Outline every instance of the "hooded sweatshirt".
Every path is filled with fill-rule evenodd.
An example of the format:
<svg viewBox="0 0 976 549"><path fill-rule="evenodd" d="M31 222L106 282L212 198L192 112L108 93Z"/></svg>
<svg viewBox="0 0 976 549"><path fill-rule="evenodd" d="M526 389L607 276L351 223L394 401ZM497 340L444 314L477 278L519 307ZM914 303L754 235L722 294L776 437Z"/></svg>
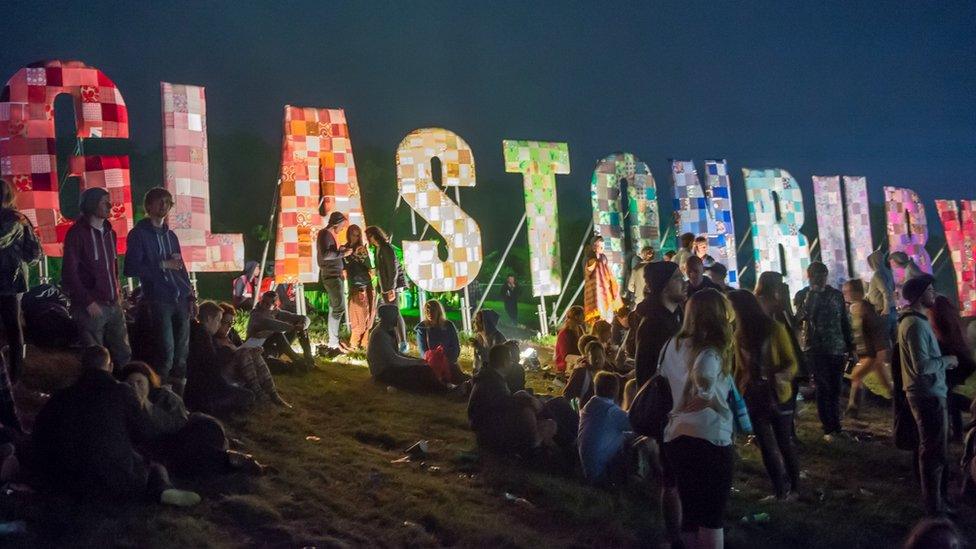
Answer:
<svg viewBox="0 0 976 549"><path fill-rule="evenodd" d="M636 329L635 356L636 379L639 387L645 383L656 373L659 355L666 342L680 330L682 319L682 310L680 306L671 311L662 303L661 294L678 267L675 262L659 262L649 264L643 269L646 283L645 298L637 307L636 311L640 319Z"/></svg>
<svg viewBox="0 0 976 549"><path fill-rule="evenodd" d="M144 297L149 302L177 303L192 296L192 287L186 268L175 270L162 268L161 262L181 250L179 241L176 235L165 223L159 228L155 227L149 218L144 218L129 232L124 267L124 276L139 277Z"/></svg>
<svg viewBox="0 0 976 549"><path fill-rule="evenodd" d="M875 309L881 315L893 315L896 310L896 302L894 294L895 286L894 277L888 261L888 254L879 250L869 255L867 260L870 267L874 272L868 286L865 298Z"/></svg>
<svg viewBox="0 0 976 549"><path fill-rule="evenodd" d="M487 362L490 349L495 345L504 343L508 340L497 327L499 316L497 312L490 310L481 310L481 321L484 334L478 333L474 339L474 367L476 371L483 367Z"/></svg>
<svg viewBox="0 0 976 549"><path fill-rule="evenodd" d="M420 364L426 364L423 360L403 354L398 351L398 345L396 333L399 325L399 312L396 306L392 304L382 304L377 311L379 322L370 333L367 348L367 361L371 376L376 379L385 371L390 368L408 367Z"/></svg>
<svg viewBox="0 0 976 549"><path fill-rule="evenodd" d="M246 262L241 275L234 279L233 295L236 306L248 299L254 300L255 296L255 290L254 285L256 280L251 278L251 273L253 273L255 267L260 266L257 261L251 260Z"/></svg>
<svg viewBox="0 0 976 549"><path fill-rule="evenodd" d="M65 236L62 275L62 284L74 307L84 308L94 302L103 303L115 303L119 296L118 270L116 249L117 239L115 231L107 220L103 220L100 228L91 225L89 214L94 211L92 202L97 203L107 192L99 187L86 190L82 195L81 204L82 215L72 225Z"/></svg>

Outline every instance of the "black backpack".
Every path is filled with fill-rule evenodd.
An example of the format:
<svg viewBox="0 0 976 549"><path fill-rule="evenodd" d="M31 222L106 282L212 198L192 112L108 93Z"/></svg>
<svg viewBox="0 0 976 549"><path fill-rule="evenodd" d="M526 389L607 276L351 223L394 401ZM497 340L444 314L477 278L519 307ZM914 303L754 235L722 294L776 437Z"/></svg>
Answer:
<svg viewBox="0 0 976 549"><path fill-rule="evenodd" d="M661 363L668 347L674 340L673 336L662 349L659 355L657 371L639 390L632 403L628 415L632 427L637 434L647 436L655 439L659 442L663 442L664 431L669 419L669 415L673 408L673 399L669 382L661 373Z"/></svg>

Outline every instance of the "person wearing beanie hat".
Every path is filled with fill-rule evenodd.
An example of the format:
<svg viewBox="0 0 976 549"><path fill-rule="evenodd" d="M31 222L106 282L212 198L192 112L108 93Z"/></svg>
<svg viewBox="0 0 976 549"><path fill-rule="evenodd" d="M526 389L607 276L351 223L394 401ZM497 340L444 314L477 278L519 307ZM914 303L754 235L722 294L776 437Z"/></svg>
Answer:
<svg viewBox="0 0 976 549"><path fill-rule="evenodd" d="M959 364L956 357L943 355L926 313L935 304L934 276L923 274L907 281L902 289L902 297L910 303L908 307L900 316L897 329L897 340L903 389L916 425L919 443L917 455L923 501L927 514L933 517L947 513L948 440L947 387L945 377L946 369L954 368Z"/></svg>
<svg viewBox="0 0 976 549"><path fill-rule="evenodd" d="M680 330L683 313L682 307L686 299L685 282L677 264L673 262L657 262L647 264L643 269L645 284L645 298L636 308L640 321L637 326L635 365L637 384L642 387L656 372L658 356L665 343Z"/></svg>
<svg viewBox="0 0 976 549"><path fill-rule="evenodd" d="M65 237L62 273L62 284L71 301L71 315L76 324L82 344L87 346L103 345L108 349L115 368L119 369L125 366L131 357L131 353L124 314L120 302L121 297L117 263L117 236L108 219L111 213L111 202L109 194L104 188L87 188L79 198L80 215L69 229Z"/></svg>
<svg viewBox="0 0 976 549"><path fill-rule="evenodd" d="M342 212L334 211L330 214L326 227L317 234L317 259L320 270L320 280L328 296L329 313L328 324L328 355L333 356L340 354L339 330L345 310L346 299L344 293L343 275L344 259L352 253L352 249L338 244L339 236L347 223L347 218Z"/></svg>

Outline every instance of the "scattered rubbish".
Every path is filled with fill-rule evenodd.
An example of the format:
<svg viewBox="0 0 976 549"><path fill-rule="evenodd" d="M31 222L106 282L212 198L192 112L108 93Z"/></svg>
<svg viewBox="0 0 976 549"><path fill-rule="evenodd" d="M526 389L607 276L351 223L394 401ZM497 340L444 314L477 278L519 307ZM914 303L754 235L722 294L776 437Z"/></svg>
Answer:
<svg viewBox="0 0 976 549"><path fill-rule="evenodd" d="M809 476L808 472L805 470L801 470L799 474L799 478L802 480L806 480L810 477Z"/></svg>
<svg viewBox="0 0 976 549"><path fill-rule="evenodd" d="M858 491L862 496L869 497L874 497L875 495L874 493L864 488L860 488Z"/></svg>
<svg viewBox="0 0 976 549"><path fill-rule="evenodd" d="M25 534L27 530L26 521L20 521L0 522L0 536L7 536Z"/></svg>
<svg viewBox="0 0 976 549"><path fill-rule="evenodd" d="M410 521L403 521L402 527L409 529L414 530L421 532L427 532L420 524Z"/></svg>
<svg viewBox="0 0 976 549"><path fill-rule="evenodd" d="M391 463L396 464L409 463L413 462L410 456L404 456L402 457L391 461Z"/></svg>
<svg viewBox="0 0 976 549"><path fill-rule="evenodd" d="M513 494L506 492L503 497L508 501L520 506L527 508L535 508L535 505L528 500L524 498L516 496Z"/></svg>
<svg viewBox="0 0 976 549"><path fill-rule="evenodd" d="M441 471L441 467L437 466L431 466L427 468L428 472L429 472L433 474L440 474L442 470Z"/></svg>
<svg viewBox="0 0 976 549"><path fill-rule="evenodd" d="M306 441L313 442L320 442L321 438L315 435L309 435L307 436L306 437Z"/></svg>
<svg viewBox="0 0 976 549"><path fill-rule="evenodd" d="M740 523L747 524L754 523L752 524L767 523L770 521L770 516L767 512L763 512L750 515L744 516L740 519Z"/></svg>

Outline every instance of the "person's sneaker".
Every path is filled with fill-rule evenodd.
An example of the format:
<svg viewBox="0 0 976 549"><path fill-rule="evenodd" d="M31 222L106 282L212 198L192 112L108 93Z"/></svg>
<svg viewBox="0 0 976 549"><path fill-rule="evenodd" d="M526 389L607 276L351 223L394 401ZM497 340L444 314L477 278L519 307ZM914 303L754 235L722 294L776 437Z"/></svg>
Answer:
<svg viewBox="0 0 976 549"><path fill-rule="evenodd" d="M832 434L824 434L822 438L823 441L828 444L834 442L834 435Z"/></svg>
<svg viewBox="0 0 976 549"><path fill-rule="evenodd" d="M182 507L190 507L200 503L201 497L195 492L171 488L163 491L160 496L160 503L173 506Z"/></svg>

